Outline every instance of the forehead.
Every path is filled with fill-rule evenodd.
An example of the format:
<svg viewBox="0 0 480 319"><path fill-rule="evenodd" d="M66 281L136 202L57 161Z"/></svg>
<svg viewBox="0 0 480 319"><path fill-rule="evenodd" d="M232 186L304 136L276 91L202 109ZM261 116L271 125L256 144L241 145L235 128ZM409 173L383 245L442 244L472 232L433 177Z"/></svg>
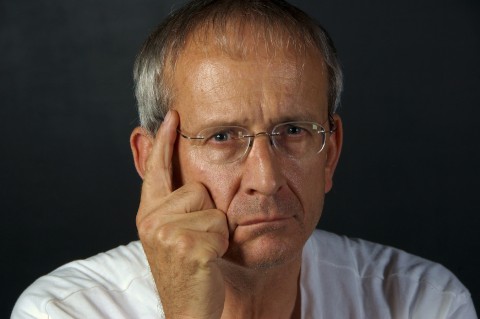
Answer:
<svg viewBox="0 0 480 319"><path fill-rule="evenodd" d="M177 60L172 79L174 93L173 108L179 112L182 126L201 128L213 123L217 124L258 125L262 124L269 125L282 120L311 120L322 121L326 116L328 97L327 72L320 52L313 48L300 49L292 45L278 46L258 38L258 34L253 33L242 36L241 46L237 45L228 49L211 41L206 36L189 39ZM283 43L288 43L289 39L283 39Z"/></svg>

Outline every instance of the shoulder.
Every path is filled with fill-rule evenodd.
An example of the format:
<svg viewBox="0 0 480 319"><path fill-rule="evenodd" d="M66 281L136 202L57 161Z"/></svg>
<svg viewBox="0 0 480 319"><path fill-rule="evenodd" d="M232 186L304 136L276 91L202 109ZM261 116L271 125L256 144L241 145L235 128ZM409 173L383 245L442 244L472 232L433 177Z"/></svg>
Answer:
<svg viewBox="0 0 480 319"><path fill-rule="evenodd" d="M309 258L315 259L320 263L337 267L342 268L351 272L358 278L379 278L384 280L394 276L406 276L410 278L416 278L428 281L428 278L434 278L436 283L441 278L448 278L453 276L448 270L441 265L392 247L375 243L360 239L341 236L317 229L307 243L305 248L305 252ZM447 282L443 282L441 286L449 284ZM454 285L452 289L459 288Z"/></svg>
<svg viewBox="0 0 480 319"><path fill-rule="evenodd" d="M459 316L453 317L446 315L463 309L469 313L474 312L469 292L451 272L441 265L392 247L382 245L359 239L353 239L323 231L316 230L306 244L303 255L302 276L309 282L322 283L322 290L326 286L331 296L338 292L358 312L367 312L377 308L376 313L367 313L368 317L390 317L385 313L381 313L381 309L396 309L395 318L403 318L402 314L431 314L434 308L441 312L424 318L464 318ZM311 295L318 294L319 289L307 289ZM322 297L327 302L333 301ZM420 315L413 318L422 318ZM308 288L311 284L305 284Z"/></svg>
<svg viewBox="0 0 480 319"><path fill-rule="evenodd" d="M154 285L142 247L140 242L133 242L128 245L119 247L84 260L80 260L69 263L38 279L20 296L13 310L12 318L39 318L72 317L105 317L100 313L92 314L96 311L110 311L110 316L122 308L128 308L127 300L129 295L136 295L135 299L146 297L144 302L157 303L154 291Z"/></svg>

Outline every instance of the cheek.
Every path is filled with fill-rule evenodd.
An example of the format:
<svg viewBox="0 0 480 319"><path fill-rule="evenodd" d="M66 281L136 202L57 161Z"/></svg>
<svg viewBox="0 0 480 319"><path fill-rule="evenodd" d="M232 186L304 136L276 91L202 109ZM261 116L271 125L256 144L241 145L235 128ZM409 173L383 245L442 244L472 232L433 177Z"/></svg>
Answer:
<svg viewBox="0 0 480 319"><path fill-rule="evenodd" d="M202 182L206 187L208 189L216 208L224 212L227 212L229 206L239 189L240 181L240 177L237 172L240 170L230 169L223 167L214 167L210 166L208 167L204 167L200 172L198 181Z"/></svg>
<svg viewBox="0 0 480 319"><path fill-rule="evenodd" d="M174 169L174 174L178 177L173 179L180 181L178 187L179 187L190 182L200 182L207 188L217 208L223 211L226 211L235 193L237 192L240 179L237 172L240 170L235 168L209 164L196 156L194 152L189 152L180 144L178 150L177 169Z"/></svg>
<svg viewBox="0 0 480 319"><path fill-rule="evenodd" d="M314 228L318 222L323 209L325 184L324 183L324 178L325 174L322 161L317 161L308 165L304 164L298 167L293 167L287 171L287 177L289 182L289 186L299 199L304 210L304 214L303 219L306 226L310 228Z"/></svg>

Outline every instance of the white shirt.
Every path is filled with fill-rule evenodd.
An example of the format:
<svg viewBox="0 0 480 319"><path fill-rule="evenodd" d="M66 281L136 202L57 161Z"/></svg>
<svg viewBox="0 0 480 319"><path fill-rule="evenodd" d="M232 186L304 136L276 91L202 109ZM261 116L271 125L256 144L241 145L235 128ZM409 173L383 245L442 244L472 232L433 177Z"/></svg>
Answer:
<svg viewBox="0 0 480 319"><path fill-rule="evenodd" d="M323 231L316 230L304 246L301 274L301 292L302 318L395 319L411 318L418 319L477 319L469 292L451 273L442 266L393 248L356 239L351 239ZM130 318L164 318L160 301L141 244L137 241L84 260L76 261L65 265L36 281L21 295L14 308L11 319L36 318Z"/></svg>

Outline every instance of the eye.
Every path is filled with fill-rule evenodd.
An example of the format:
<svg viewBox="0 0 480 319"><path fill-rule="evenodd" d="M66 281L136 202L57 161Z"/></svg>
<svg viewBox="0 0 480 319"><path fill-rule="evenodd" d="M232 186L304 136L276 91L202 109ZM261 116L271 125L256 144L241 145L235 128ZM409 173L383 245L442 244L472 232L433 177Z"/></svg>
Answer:
<svg viewBox="0 0 480 319"><path fill-rule="evenodd" d="M307 128L301 123L287 123L283 125L282 125L277 129L280 134L285 136L285 138L296 138L305 137L309 132Z"/></svg>
<svg viewBox="0 0 480 319"><path fill-rule="evenodd" d="M229 133L225 132L219 132L217 133L216 133L211 137L214 141L219 142L221 142L226 141L230 139L230 137Z"/></svg>
<svg viewBox="0 0 480 319"><path fill-rule="evenodd" d="M292 125L288 125L285 130L285 133L289 135L299 135L303 133L305 133L305 129L301 127Z"/></svg>
<svg viewBox="0 0 480 319"><path fill-rule="evenodd" d="M234 140L239 138L240 133L235 128L225 127L223 128L217 128L212 129L212 131L207 134L206 142L211 143L224 143L231 142Z"/></svg>

